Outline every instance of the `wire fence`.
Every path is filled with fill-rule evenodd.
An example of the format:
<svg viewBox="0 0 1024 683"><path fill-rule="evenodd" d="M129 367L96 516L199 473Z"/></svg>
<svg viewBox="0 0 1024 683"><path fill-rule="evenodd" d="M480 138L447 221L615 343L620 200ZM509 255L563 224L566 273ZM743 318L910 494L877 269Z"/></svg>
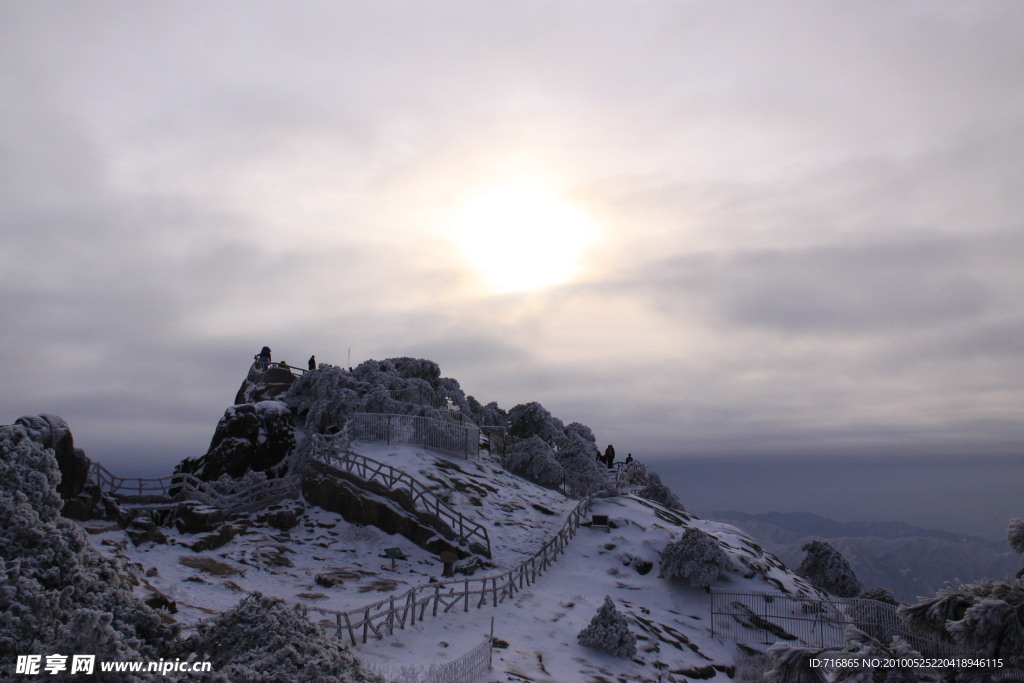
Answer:
<svg viewBox="0 0 1024 683"><path fill-rule="evenodd" d="M927 659L950 662L987 659L988 655L966 650L951 644L922 636L909 630L897 614L897 606L871 599L800 595L777 593L748 593L723 591L712 588L711 623L712 635L731 640L769 645L781 642L825 650L839 650L844 647L846 628L852 625L886 646L896 636ZM992 670L987 680L999 680L1020 677L1024 672L1018 669ZM921 670L934 674L938 669L925 668Z"/></svg>
<svg viewBox="0 0 1024 683"><path fill-rule="evenodd" d="M462 424L456 421L439 420L420 416L376 413L356 413L351 415L348 421L349 439L354 440L382 441L389 444L413 444L430 448L468 459L479 455L480 429L471 423Z"/></svg>
<svg viewBox="0 0 1024 683"><path fill-rule="evenodd" d="M460 541L467 544L476 551L491 557L491 544L486 526L469 518L448 506L427 486L403 471L365 456L348 451L339 452L331 437L313 434L313 457L323 463L348 473L365 481L378 482L390 490L404 489L409 492L411 503L420 510L436 516L457 533Z"/></svg>

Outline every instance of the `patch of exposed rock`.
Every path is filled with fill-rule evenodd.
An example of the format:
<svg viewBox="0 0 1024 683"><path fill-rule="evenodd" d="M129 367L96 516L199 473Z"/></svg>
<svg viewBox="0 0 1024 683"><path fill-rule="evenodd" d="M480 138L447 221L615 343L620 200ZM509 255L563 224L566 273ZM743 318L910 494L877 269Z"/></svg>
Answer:
<svg viewBox="0 0 1024 683"><path fill-rule="evenodd" d="M457 535L445 522L435 515L416 510L408 493L405 489L391 490L377 483L365 481L354 477L343 471L318 462L312 462L303 478L302 489L307 501L326 510L338 513L351 523L375 526L387 533L400 534L422 548L436 554L445 551L453 551L463 558L469 555L466 549L458 546Z"/></svg>

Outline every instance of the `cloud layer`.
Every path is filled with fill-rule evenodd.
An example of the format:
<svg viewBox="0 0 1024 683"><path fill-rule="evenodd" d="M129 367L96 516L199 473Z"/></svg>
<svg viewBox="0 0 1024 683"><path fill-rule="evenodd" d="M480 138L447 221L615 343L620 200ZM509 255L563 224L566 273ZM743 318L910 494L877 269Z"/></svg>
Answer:
<svg viewBox="0 0 1024 683"><path fill-rule="evenodd" d="M299 364L312 353L333 364L402 355L430 357L479 399L504 406L537 399L561 418L589 423L600 441L650 457L724 454L1020 454L1024 329L1021 159L1024 155L1024 48L1017 35L1024 9L1016 3L694 3L289 3L1 3L0 11L0 300L4 301L2 421L41 411L63 414L86 451L105 462L160 474L181 458L202 452L256 350L269 343L278 358ZM530 292L492 293L458 237L457 215L473 195L525 182L542 184L593 220L593 243L565 255L583 264L574 282ZM557 242L531 236L538 255Z"/></svg>

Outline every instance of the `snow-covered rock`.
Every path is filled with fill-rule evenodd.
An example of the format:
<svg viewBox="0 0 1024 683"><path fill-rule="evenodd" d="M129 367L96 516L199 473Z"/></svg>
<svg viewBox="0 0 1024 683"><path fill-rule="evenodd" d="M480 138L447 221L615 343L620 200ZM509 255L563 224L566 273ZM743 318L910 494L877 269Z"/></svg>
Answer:
<svg viewBox="0 0 1024 683"><path fill-rule="evenodd" d="M295 430L293 424L293 416L287 405L279 401L263 401L256 403L239 404L229 407L217 426L207 454L194 459L185 459L175 468L175 473L188 473L206 481L214 481L225 475L235 478L242 478L248 471L265 472L276 475L283 474L286 468L285 459L296 447Z"/></svg>

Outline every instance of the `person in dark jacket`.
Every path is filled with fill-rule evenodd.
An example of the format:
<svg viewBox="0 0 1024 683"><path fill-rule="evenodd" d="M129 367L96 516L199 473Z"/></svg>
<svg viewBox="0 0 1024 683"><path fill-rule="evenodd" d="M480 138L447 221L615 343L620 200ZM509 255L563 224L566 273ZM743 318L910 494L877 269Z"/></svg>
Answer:
<svg viewBox="0 0 1024 683"><path fill-rule="evenodd" d="M255 362L265 368L271 363L271 350L268 346L264 346L258 354L253 358L257 361Z"/></svg>
<svg viewBox="0 0 1024 683"><path fill-rule="evenodd" d="M308 370L312 371L316 369L316 364L315 355L311 355L311 356L308 361Z"/></svg>
<svg viewBox="0 0 1024 683"><path fill-rule="evenodd" d="M609 444L605 450L604 459L605 465L609 468L613 467L615 455L615 451L613 445Z"/></svg>

